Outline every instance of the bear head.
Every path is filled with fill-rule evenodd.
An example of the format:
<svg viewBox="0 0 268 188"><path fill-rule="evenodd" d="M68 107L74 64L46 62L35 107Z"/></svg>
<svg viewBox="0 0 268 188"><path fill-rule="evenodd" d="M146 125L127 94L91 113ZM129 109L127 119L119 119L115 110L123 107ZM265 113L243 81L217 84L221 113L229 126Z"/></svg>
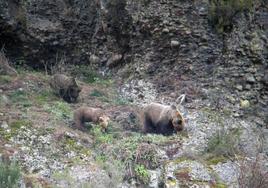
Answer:
<svg viewBox="0 0 268 188"><path fill-rule="evenodd" d="M178 132L183 130L185 126L185 122L184 119L181 114L176 107L176 106L173 105L171 106L172 110L172 114L171 116L172 120L171 118L172 124L173 126L175 131Z"/></svg>
<svg viewBox="0 0 268 188"><path fill-rule="evenodd" d="M98 121L99 119L99 124L101 127L102 132L106 132L110 121L110 118L108 116L104 115L100 117L99 117Z"/></svg>
<svg viewBox="0 0 268 188"><path fill-rule="evenodd" d="M81 86L80 88L76 82L75 78L72 78L71 80L71 84L69 85L68 92L68 97L70 102L75 102L79 96L79 94L81 91Z"/></svg>

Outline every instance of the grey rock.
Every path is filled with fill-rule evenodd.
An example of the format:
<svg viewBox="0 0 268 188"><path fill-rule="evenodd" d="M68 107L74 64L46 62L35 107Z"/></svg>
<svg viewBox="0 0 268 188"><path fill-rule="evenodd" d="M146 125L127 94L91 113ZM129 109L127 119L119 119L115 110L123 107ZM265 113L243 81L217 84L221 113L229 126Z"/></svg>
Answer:
<svg viewBox="0 0 268 188"><path fill-rule="evenodd" d="M243 108L249 108L250 106L250 102L247 100L240 100L240 107Z"/></svg>
<svg viewBox="0 0 268 188"><path fill-rule="evenodd" d="M149 187L152 188L158 188L160 183L161 171L160 169L155 169L157 170L150 170L148 171L150 176Z"/></svg>
<svg viewBox="0 0 268 188"><path fill-rule="evenodd" d="M1 95L0 98L0 105L3 104L1 105L6 105L10 104L10 101L7 95Z"/></svg>
<svg viewBox="0 0 268 188"><path fill-rule="evenodd" d="M236 89L240 91L244 90L243 89L243 86L241 85L236 85Z"/></svg>
<svg viewBox="0 0 268 188"><path fill-rule="evenodd" d="M171 40L171 47L175 47L179 46L179 41L173 40Z"/></svg>
<svg viewBox="0 0 268 188"><path fill-rule="evenodd" d="M161 31L164 33L169 33L171 31L167 28L165 28Z"/></svg>
<svg viewBox="0 0 268 188"><path fill-rule="evenodd" d="M250 84L246 84L245 88L248 90L252 89L251 88L251 85Z"/></svg>
<svg viewBox="0 0 268 188"><path fill-rule="evenodd" d="M114 54L108 59L107 64L107 66L110 68L117 66L120 61L121 61L123 56L121 55L123 54Z"/></svg>
<svg viewBox="0 0 268 188"><path fill-rule="evenodd" d="M9 127L8 123L5 121L3 121L1 125L1 128L6 129L10 128Z"/></svg>
<svg viewBox="0 0 268 188"><path fill-rule="evenodd" d="M217 165L213 166L212 167L213 170L217 175L220 179L220 181L225 183L229 187L234 187L238 188L238 176L239 172L238 165L233 162L229 161L225 163L218 163Z"/></svg>
<svg viewBox="0 0 268 188"><path fill-rule="evenodd" d="M247 75L246 80L247 82L252 83L256 82L256 80L254 76L252 75Z"/></svg>
<svg viewBox="0 0 268 188"><path fill-rule="evenodd" d="M99 64L100 62L100 58L97 56L93 54L92 54L89 59L90 61L90 63L95 64Z"/></svg>

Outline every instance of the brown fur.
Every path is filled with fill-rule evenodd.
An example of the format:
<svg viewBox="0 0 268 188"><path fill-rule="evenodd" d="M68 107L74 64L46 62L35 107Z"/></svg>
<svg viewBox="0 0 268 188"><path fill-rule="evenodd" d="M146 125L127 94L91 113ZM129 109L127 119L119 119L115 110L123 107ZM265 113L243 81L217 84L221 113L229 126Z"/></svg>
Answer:
<svg viewBox="0 0 268 188"><path fill-rule="evenodd" d="M81 92L81 88L78 85L73 77L69 77L63 74L54 74L50 82L50 85L56 94L63 98L65 101L70 102L76 102L80 92Z"/></svg>
<svg viewBox="0 0 268 188"><path fill-rule="evenodd" d="M110 118L106 115L105 114L103 110L99 108L85 107L80 107L74 111L74 118L75 126L80 129L84 129L84 123L86 122L90 122L97 123L100 125L103 132L107 131L108 123L109 125Z"/></svg>
<svg viewBox="0 0 268 188"><path fill-rule="evenodd" d="M168 135L172 134L174 131L177 132L181 131L184 129L185 123L184 119L180 112L177 110L175 106L168 106L156 103L152 103L148 105L143 109L142 119L143 125L143 132L146 133L152 133Z"/></svg>

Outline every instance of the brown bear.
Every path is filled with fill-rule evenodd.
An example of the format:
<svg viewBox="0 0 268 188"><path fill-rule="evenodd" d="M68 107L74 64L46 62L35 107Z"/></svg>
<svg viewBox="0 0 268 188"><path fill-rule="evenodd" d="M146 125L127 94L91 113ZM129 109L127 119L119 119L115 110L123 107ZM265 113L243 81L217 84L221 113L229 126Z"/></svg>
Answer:
<svg viewBox="0 0 268 188"><path fill-rule="evenodd" d="M56 74L54 75L53 75L50 81L50 85L56 94L58 95L62 98L67 102L72 103L72 102L76 102L80 92L81 92L81 89L76 82L75 78L66 76L67 75L61 74Z"/></svg>
<svg viewBox="0 0 268 188"><path fill-rule="evenodd" d="M142 116L143 126L143 132L146 133L153 133L157 134L170 135L174 132L182 131L184 129L185 123L184 119L181 114L174 105L169 106L160 104L158 103L152 103L144 107Z"/></svg>
<svg viewBox="0 0 268 188"><path fill-rule="evenodd" d="M102 132L106 132L107 130L108 125L110 121L110 118L106 115L105 114L103 110L99 108L85 107L80 107L74 111L74 115L73 116L75 124L76 127L82 130L84 129L84 123L86 122L90 122L97 123L100 125Z"/></svg>

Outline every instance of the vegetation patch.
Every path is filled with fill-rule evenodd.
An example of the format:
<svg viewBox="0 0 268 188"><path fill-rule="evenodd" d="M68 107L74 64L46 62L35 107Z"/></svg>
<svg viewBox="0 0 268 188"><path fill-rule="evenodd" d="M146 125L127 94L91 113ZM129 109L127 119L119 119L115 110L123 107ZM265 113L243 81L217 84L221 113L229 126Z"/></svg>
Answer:
<svg viewBox="0 0 268 188"><path fill-rule="evenodd" d="M66 169L63 171L58 171L53 173L52 176L53 179L63 181L67 183L70 187L75 187L76 183L75 185L76 182L74 178L70 175L69 170L70 169Z"/></svg>
<svg viewBox="0 0 268 188"><path fill-rule="evenodd" d="M57 98L53 93L51 90L40 90L34 97L34 99L36 103L41 105L45 104L49 101L54 100L58 99Z"/></svg>
<svg viewBox="0 0 268 188"><path fill-rule="evenodd" d="M90 94L90 96L99 97L105 96L104 95L104 93L103 93L98 90L94 89Z"/></svg>
<svg viewBox="0 0 268 188"><path fill-rule="evenodd" d="M217 165L218 163L222 163L227 161L229 159L223 156L212 156L214 155L206 157L206 161L208 165Z"/></svg>
<svg viewBox="0 0 268 188"><path fill-rule="evenodd" d="M0 129L0 135L7 140L8 140L14 136L18 134L18 133L22 126L23 127L28 127L32 126L32 123L30 121L24 120L16 120L18 121L11 122L11 123L7 129L1 128Z"/></svg>
<svg viewBox="0 0 268 188"><path fill-rule="evenodd" d="M263 163L264 162L263 159L261 160L260 156L256 156L256 158L252 160L245 159L241 160L239 165L240 169L238 180L239 187L244 188L250 187L262 188L267 187L268 183L268 173L267 169Z"/></svg>
<svg viewBox="0 0 268 188"><path fill-rule="evenodd" d="M217 30L218 33L230 32L232 30L233 26L234 19L237 14L243 12L243 11L252 10L254 1L252 0L210 0L209 3L209 21L213 27Z"/></svg>
<svg viewBox="0 0 268 188"><path fill-rule="evenodd" d="M79 144L74 138L67 137L64 137L63 142L62 140L62 145L66 151L72 151L76 152L80 155L83 154L81 155L90 156L91 154L91 150L90 150L82 145L83 144Z"/></svg>
<svg viewBox="0 0 268 188"><path fill-rule="evenodd" d="M216 183L212 185L214 188L228 188L226 187L228 186L223 183L216 182Z"/></svg>
<svg viewBox="0 0 268 188"><path fill-rule="evenodd" d="M67 119L65 118L70 119L71 117L72 111L69 105L67 105L69 104L61 101L59 101L57 102L51 106L48 104L44 105L45 110L50 113L55 117L57 118L55 119Z"/></svg>
<svg viewBox="0 0 268 188"><path fill-rule="evenodd" d="M7 75L0 75L0 84L4 84L2 85L7 84L8 84L12 82L12 80L13 80L11 76Z"/></svg>
<svg viewBox="0 0 268 188"><path fill-rule="evenodd" d="M138 179L140 181L144 184L148 184L150 179L150 176L148 171L144 165L136 165L134 169L135 171L136 176Z"/></svg>
<svg viewBox="0 0 268 188"><path fill-rule="evenodd" d="M10 164L0 161L0 187L5 188L15 188L19 187L19 182L21 175L21 171L17 163L15 162L10 163Z"/></svg>
<svg viewBox="0 0 268 188"><path fill-rule="evenodd" d="M114 140L114 135L110 133L104 133L101 131L101 127L99 126L95 126L91 129L91 133L94 137L95 145L106 144L111 144Z"/></svg>
<svg viewBox="0 0 268 188"><path fill-rule="evenodd" d="M182 168L184 169L180 169L175 172L174 173L175 177L179 180L184 181L189 181L191 178L189 174L191 172L190 168Z"/></svg>
<svg viewBox="0 0 268 188"><path fill-rule="evenodd" d="M17 104L22 106L24 107L28 107L32 106L32 102L29 99L29 97L26 91L18 89L19 90L13 91L13 92L9 94L9 97L11 101L13 104Z"/></svg>
<svg viewBox="0 0 268 188"><path fill-rule="evenodd" d="M99 74L96 70L89 66L83 65L79 65L81 66L76 66L73 71L73 74L80 78L83 82L91 84L95 84L107 86L111 86L113 84L113 80L109 78L106 78Z"/></svg>
<svg viewBox="0 0 268 188"><path fill-rule="evenodd" d="M222 128L223 129L218 130L215 135L214 135L209 139L208 144L206 151L206 152L214 154L215 156L234 157L238 152L239 154L239 146L238 148L240 134L240 130L238 129L230 130L226 130Z"/></svg>
<svg viewBox="0 0 268 188"><path fill-rule="evenodd" d="M47 181L42 178L37 176L37 175L32 174L28 174L23 176L24 182L26 185L26 187L30 187L37 188L41 187L48 188L52 188L52 187Z"/></svg>

